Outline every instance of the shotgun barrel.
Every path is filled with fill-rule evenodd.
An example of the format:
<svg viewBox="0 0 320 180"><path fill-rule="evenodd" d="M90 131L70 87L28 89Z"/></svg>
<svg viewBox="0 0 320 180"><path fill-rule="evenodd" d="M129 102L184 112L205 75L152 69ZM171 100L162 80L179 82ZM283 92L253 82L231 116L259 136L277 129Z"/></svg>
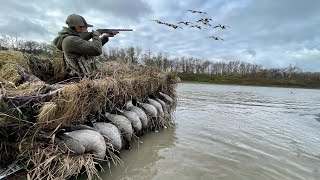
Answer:
<svg viewBox="0 0 320 180"><path fill-rule="evenodd" d="M95 31L99 31L101 34L106 33L118 32L123 31L133 31L133 29L98 29ZM87 40L91 39L92 37L92 33L94 32L81 32L83 33L79 33L79 35L82 39Z"/></svg>

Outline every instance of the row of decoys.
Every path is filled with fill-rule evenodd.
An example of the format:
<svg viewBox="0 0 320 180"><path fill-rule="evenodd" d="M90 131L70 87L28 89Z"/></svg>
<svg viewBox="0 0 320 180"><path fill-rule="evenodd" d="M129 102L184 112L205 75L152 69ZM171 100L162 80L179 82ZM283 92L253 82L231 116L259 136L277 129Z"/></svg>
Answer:
<svg viewBox="0 0 320 180"><path fill-rule="evenodd" d="M109 148L118 154L122 148L130 149L130 143L132 140L133 136L138 136L143 134L147 130L155 130L159 128L166 128L166 119L170 118L170 111L175 101L167 94L160 92L156 96L152 95L143 102L139 102L135 98L127 102L122 109L116 109L117 113L105 112L106 121L100 122L91 122L90 125L74 125L63 127L57 136L59 141L55 141L61 149L68 150L71 155L77 155L85 153L92 153L96 158L103 159L106 155L107 148Z"/></svg>

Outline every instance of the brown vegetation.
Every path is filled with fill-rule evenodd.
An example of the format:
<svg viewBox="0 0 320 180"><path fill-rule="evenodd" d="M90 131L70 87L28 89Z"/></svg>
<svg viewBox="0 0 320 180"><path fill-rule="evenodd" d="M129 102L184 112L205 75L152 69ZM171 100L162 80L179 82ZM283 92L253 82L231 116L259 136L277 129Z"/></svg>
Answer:
<svg viewBox="0 0 320 180"><path fill-rule="evenodd" d="M0 69L3 74L1 77L0 110L0 162L5 161L9 163L18 162L22 164L28 171L27 175L29 179L64 179L76 174L84 167L89 178L93 178L98 173L95 168L94 157L90 154L86 154L79 156L69 156L68 152L56 145L57 139L56 134L64 127L68 125L84 124L93 119L103 121L103 116L104 112L115 112L116 107L121 109L127 101L133 98L143 102L151 95L157 96L158 91L164 92L175 98L175 88L178 78L173 74L169 73L165 73L153 67L149 67L141 65L130 65L114 61L102 62L100 65L100 70L95 79L82 79L81 81L70 83L52 83L51 79L46 79L45 73L52 73L51 69L59 69L54 67L56 61L49 57L24 55L19 52L13 51L0 51L0 60L1 64ZM40 78L34 75L41 71L44 76ZM54 77L57 71L53 71L53 77L58 79L61 77ZM108 159L113 161L117 158L112 156ZM162 123L169 123L167 119ZM6 73L12 73L8 77Z"/></svg>

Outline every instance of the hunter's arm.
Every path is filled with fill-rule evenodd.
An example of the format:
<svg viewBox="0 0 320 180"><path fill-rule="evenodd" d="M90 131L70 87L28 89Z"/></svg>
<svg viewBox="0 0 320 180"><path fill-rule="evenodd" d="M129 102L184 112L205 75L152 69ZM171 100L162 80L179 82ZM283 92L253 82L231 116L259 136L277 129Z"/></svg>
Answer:
<svg viewBox="0 0 320 180"><path fill-rule="evenodd" d="M104 35L105 36L103 36L100 38L102 43L102 46L109 41L109 38L108 37Z"/></svg>
<svg viewBox="0 0 320 180"><path fill-rule="evenodd" d="M66 54L71 53L75 53L80 55L97 56L101 54L102 52L102 44L101 40L98 36L94 36L92 37L92 41L87 41L77 36L68 36L63 40L62 47L63 50Z"/></svg>

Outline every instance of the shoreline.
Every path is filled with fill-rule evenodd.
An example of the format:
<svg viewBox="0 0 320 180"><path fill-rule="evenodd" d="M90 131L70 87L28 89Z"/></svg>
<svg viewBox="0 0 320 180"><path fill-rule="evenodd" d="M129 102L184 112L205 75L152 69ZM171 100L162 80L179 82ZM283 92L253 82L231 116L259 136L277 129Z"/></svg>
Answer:
<svg viewBox="0 0 320 180"><path fill-rule="evenodd" d="M206 84L210 84L231 85L248 86L267 87L271 87L292 88L317 89L320 89L320 82L314 81L305 81L299 80L301 81L291 80L276 79L254 78L246 77L224 76L215 76L199 74L181 74L179 73L178 75L181 80L181 83L185 83Z"/></svg>
<svg viewBox="0 0 320 180"><path fill-rule="evenodd" d="M238 84L218 83L209 82L195 81L182 81L180 83L198 84L205 84L222 85L227 85L240 86L244 86L261 87L269 87L282 88L286 88L303 89L307 89L320 90L320 87L302 87L296 86L298 87L290 86L282 86L278 85L280 86L274 85L257 85L251 84L253 85L249 84Z"/></svg>

